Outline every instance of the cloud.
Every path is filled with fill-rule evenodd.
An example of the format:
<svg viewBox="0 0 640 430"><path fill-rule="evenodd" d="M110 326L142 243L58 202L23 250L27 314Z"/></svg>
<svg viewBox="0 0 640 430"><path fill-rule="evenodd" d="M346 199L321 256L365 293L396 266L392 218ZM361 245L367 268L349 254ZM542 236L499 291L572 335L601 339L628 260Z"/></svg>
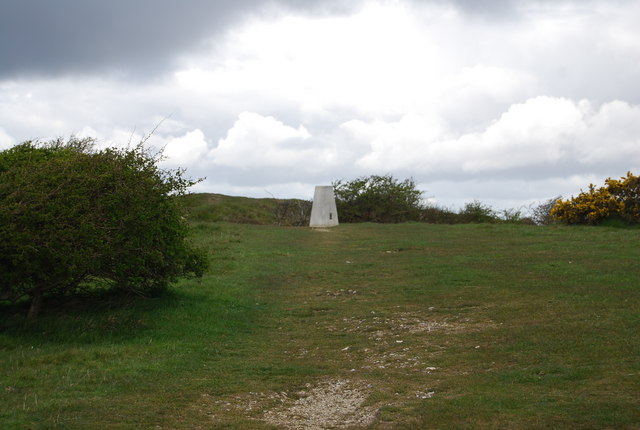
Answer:
<svg viewBox="0 0 640 430"><path fill-rule="evenodd" d="M175 73L178 83L184 87L221 95L227 98L250 95L253 100L265 98L288 101L309 115L323 114L331 110L344 108L365 112L385 110L397 112L413 102L409 86L414 85L418 79L423 87L427 87L435 59L436 44L422 36L416 24L402 8L390 8L374 3L350 16L327 16L313 17L298 15L250 22L231 31L224 44L218 46L216 59L210 63L199 58L188 61L190 66Z"/></svg>
<svg viewBox="0 0 640 430"><path fill-rule="evenodd" d="M621 101L614 101L603 104L597 112L588 111L585 121L585 127L580 144L577 149L577 155L580 162L590 166L618 166L624 170L624 166L637 168L640 164L640 106Z"/></svg>
<svg viewBox="0 0 640 430"><path fill-rule="evenodd" d="M15 143L14 139L5 132L5 130L0 127L0 150L8 149L9 148L16 144Z"/></svg>
<svg viewBox="0 0 640 430"><path fill-rule="evenodd" d="M546 97L537 97L528 100L524 103L511 106L496 122L480 133L467 134L460 137L452 146L457 148L457 153L464 161L461 165L463 172L475 173L502 170L518 171L525 166L554 165L560 162L566 155L571 146L576 143L576 137L584 132L585 124L584 110L589 107L588 102L576 103L567 99Z"/></svg>
<svg viewBox="0 0 640 430"><path fill-rule="evenodd" d="M41 76L90 75L94 76L108 74L146 80L162 75L171 70L183 55L200 51L235 24L252 16L271 15L284 7L296 10L329 13L342 13L351 9L340 2L329 0L299 1L295 0L236 0L227 2L216 0L132 0L107 2L99 0L4 0L0 18L0 77Z"/></svg>
<svg viewBox="0 0 640 430"><path fill-rule="evenodd" d="M217 147L209 152L208 156L213 164L234 167L247 170L263 167L275 167L287 169L312 160L318 153L308 142L312 135L302 126L294 128L283 123L270 116L262 116L256 113L244 112L239 115L237 120L224 138L219 141Z"/></svg>
<svg viewBox="0 0 640 430"><path fill-rule="evenodd" d="M164 147L163 154L168 164L179 166L193 166L201 162L203 157L207 156L208 146L204 134L200 129L195 129L180 137L170 139Z"/></svg>
<svg viewBox="0 0 640 430"><path fill-rule="evenodd" d="M343 125L351 134L354 139L370 142L370 150L355 163L370 171L403 170L416 172L420 177L433 178L443 175L447 177L481 175L485 177L542 177L549 174L560 176L583 172L604 172L615 169L625 172L632 166L640 166L640 107L617 101L603 104L598 110L587 100L576 102L568 99L540 96L512 106L484 130L452 137L454 130L447 129L445 122L436 118L406 116L396 122L375 122L353 121Z"/></svg>
<svg viewBox="0 0 640 430"><path fill-rule="evenodd" d="M45 75L117 73L137 69L153 74L155 68L164 71L176 57L186 50L197 49L206 36L224 29L249 2L240 0L229 3L200 0L189 0L178 2L163 0L151 2L143 0L129 0L125 2L106 2L98 0L61 0L54 2L43 0L10 0L3 3L3 12L0 16L0 57L4 59L0 67L0 76L14 76L27 73L41 76Z"/></svg>
<svg viewBox="0 0 640 430"><path fill-rule="evenodd" d="M380 0L346 1L243 0L228 2L193 0L178 3L169 0L124 2L7 0L0 21L0 83L0 146L28 139L75 135L97 136L99 145L136 143L162 121L148 144L164 148L168 166L184 166L191 177L209 177L196 190L264 196L264 189L277 190L279 197L313 195L313 185L369 174L390 173L400 177L412 176L442 203L466 196L504 202L566 194L582 180L595 181L639 168L640 47L637 43L640 3L620 1L552 1Z"/></svg>

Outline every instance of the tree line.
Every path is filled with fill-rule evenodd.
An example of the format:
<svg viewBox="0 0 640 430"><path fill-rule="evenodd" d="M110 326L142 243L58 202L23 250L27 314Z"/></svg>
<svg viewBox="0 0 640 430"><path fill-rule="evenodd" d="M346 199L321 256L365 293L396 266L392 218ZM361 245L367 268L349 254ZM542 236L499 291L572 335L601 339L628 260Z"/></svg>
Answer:
<svg viewBox="0 0 640 430"><path fill-rule="evenodd" d="M640 223L640 178L629 172L619 180L608 178L603 186L598 188L592 184L577 196L564 201L561 197L552 198L527 209L509 209L498 211L489 206L478 201L466 203L463 208L457 211L426 203L422 200L422 192L418 190L413 179L398 180L391 175L371 175L348 181L339 180L333 183L340 222L371 222L394 223L410 221L453 224L462 223L512 223L545 225L557 223L598 225L615 223L625 225L632 225Z"/></svg>

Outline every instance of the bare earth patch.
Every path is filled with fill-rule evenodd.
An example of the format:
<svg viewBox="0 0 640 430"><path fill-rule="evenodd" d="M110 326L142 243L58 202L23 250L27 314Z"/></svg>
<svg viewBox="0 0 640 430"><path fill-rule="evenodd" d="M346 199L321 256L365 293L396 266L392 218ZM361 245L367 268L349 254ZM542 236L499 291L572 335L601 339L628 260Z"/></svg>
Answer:
<svg viewBox="0 0 640 430"><path fill-rule="evenodd" d="M390 391L388 386L377 386L376 393L387 392L386 402L373 404L367 402L373 391L371 384L361 379L326 378L313 385L308 383L304 390L296 392L251 392L223 398L215 398L205 394L194 408L219 423L232 422L240 415L246 420L259 421L287 430L316 430L367 427L375 422L379 409L385 405L400 405L417 400L431 399L436 393L433 378L425 375L437 375L442 371L430 363L430 357L443 351L425 351L425 346L429 344L432 350L438 346L427 341L438 333L454 333L478 331L497 326L494 321L483 319L469 319L459 315L442 318L435 315L402 312L382 317L373 312L364 318L350 317L323 324L323 329L329 332L361 333L367 340L368 345L362 349L347 346L335 352L347 361L357 363L351 371L392 371L415 375L422 384L412 384L411 388L401 393ZM318 352L318 348L311 350L302 348L291 354L298 358L303 358ZM339 298L356 294L356 290L339 290L331 295Z"/></svg>
<svg viewBox="0 0 640 430"><path fill-rule="evenodd" d="M224 422L241 413L246 419L262 421L282 429L297 430L317 430L350 428L370 425L374 420L378 410L377 406L363 406L372 390L371 386L363 382L341 379L327 379L314 386L310 384L303 390L296 393L276 392L254 392L237 395L229 398L215 398L205 393L190 409L207 416L214 421Z"/></svg>
<svg viewBox="0 0 640 430"><path fill-rule="evenodd" d="M366 399L370 393L371 387L365 384L346 380L335 379L325 381L306 391L298 393L299 398L295 401L287 402L280 406L264 412L262 419L269 424L292 430L310 430L335 429L359 426L366 426L372 423L377 412L376 408L363 406Z"/></svg>
<svg viewBox="0 0 640 430"><path fill-rule="evenodd" d="M366 318L358 318L354 317L344 318L337 323L331 323L327 330L337 332L362 333L369 339L370 343L363 351L365 355L361 368L366 370L381 369L401 369L406 372L428 374L432 373L437 369L429 363L429 358L444 351L442 350L426 353L424 347L428 345L433 349L439 346L429 341L429 336L438 333L458 333L479 331L496 326L495 322L488 320L471 320L467 318L457 317L442 318L438 319L432 316L428 319L419 314L407 313L399 313L393 316L383 317L373 316ZM349 353L351 348L346 347L342 352Z"/></svg>
<svg viewBox="0 0 640 430"><path fill-rule="evenodd" d="M425 319L421 316L407 313L402 313L391 318L374 317L365 319L352 318L342 318L343 325L339 327L329 327L328 331L364 332L368 334L370 338L379 341L391 337L396 337L405 334L419 334L433 332L466 332L477 331L497 326L493 321L471 321L468 319L457 318L435 319Z"/></svg>

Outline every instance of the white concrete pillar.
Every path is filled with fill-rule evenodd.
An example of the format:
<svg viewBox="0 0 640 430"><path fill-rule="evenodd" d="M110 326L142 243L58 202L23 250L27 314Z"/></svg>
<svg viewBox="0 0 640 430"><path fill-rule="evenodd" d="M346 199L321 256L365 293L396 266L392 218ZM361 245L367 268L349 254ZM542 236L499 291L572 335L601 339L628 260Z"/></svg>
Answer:
<svg viewBox="0 0 640 430"><path fill-rule="evenodd" d="M332 186L316 186L315 189L310 221L310 227L332 227L338 225L338 217L334 193Z"/></svg>

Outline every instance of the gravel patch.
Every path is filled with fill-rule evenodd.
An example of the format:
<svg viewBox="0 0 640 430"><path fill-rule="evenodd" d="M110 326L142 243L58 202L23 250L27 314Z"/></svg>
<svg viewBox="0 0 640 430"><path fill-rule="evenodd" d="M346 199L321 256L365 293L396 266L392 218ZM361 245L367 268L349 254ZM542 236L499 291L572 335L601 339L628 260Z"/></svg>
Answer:
<svg viewBox="0 0 640 430"><path fill-rule="evenodd" d="M313 430L336 429L369 425L374 421L377 411L376 407L364 406L364 403L371 391L371 387L363 383L353 382L348 380L334 379L322 382L316 386L297 393L297 399L282 404L275 408L264 412L262 420L272 425L291 430Z"/></svg>

